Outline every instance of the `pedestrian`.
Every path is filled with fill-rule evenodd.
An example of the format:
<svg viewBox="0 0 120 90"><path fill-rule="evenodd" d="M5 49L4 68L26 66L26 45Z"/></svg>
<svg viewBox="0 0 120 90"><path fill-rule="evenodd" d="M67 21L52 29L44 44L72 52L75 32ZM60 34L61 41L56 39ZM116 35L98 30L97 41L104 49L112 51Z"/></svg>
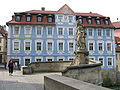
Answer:
<svg viewBox="0 0 120 90"><path fill-rule="evenodd" d="M9 72L9 76L13 76L12 73L13 75L13 70L14 64L11 58L8 64Z"/></svg>

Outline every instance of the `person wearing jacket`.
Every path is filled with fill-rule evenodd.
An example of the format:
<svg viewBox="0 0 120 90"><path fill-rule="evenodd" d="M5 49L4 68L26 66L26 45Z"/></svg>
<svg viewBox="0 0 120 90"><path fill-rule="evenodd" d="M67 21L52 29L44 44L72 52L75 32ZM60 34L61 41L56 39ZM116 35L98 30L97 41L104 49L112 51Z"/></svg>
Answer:
<svg viewBox="0 0 120 90"><path fill-rule="evenodd" d="M9 76L12 76L13 72L13 70L14 64L12 60L10 60L8 64L9 72Z"/></svg>

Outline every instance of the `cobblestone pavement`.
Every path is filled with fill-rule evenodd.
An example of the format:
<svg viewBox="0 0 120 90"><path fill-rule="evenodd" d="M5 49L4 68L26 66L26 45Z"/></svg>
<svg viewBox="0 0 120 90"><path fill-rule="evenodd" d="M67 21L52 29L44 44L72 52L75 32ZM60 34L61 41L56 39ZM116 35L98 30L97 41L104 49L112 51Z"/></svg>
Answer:
<svg viewBox="0 0 120 90"><path fill-rule="evenodd" d="M0 90L44 90L44 76L47 75L53 74L57 74L61 75L61 73L38 73L30 75L22 75L21 71L16 71L18 70L14 71L14 72L13 76L9 76L8 74L8 70L0 70Z"/></svg>

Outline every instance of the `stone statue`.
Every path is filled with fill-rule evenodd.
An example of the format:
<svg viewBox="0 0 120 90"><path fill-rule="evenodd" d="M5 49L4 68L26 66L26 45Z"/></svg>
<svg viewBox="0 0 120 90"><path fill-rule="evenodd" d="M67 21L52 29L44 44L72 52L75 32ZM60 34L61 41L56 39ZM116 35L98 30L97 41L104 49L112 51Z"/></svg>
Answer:
<svg viewBox="0 0 120 90"><path fill-rule="evenodd" d="M85 49L86 47L85 43L86 33L84 31L83 26L79 24L79 21L77 21L77 25L76 38L76 43L79 49Z"/></svg>

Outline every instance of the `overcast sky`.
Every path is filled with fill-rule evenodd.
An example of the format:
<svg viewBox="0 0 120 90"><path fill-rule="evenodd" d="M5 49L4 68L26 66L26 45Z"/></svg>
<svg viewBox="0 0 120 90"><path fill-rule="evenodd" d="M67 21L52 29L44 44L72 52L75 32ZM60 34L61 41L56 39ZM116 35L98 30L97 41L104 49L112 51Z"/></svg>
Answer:
<svg viewBox="0 0 120 90"><path fill-rule="evenodd" d="M120 0L1 0L0 3L0 25L5 25L7 21L10 21L11 20L11 16L15 13L13 12L22 12L30 10L39 10L42 8L40 7L45 7L46 10L48 10L56 11L60 8L65 4L66 4L75 12L83 12L87 13L89 12L98 13L105 16L109 16L110 17L112 22L118 21L117 20L118 17L120 21Z"/></svg>

